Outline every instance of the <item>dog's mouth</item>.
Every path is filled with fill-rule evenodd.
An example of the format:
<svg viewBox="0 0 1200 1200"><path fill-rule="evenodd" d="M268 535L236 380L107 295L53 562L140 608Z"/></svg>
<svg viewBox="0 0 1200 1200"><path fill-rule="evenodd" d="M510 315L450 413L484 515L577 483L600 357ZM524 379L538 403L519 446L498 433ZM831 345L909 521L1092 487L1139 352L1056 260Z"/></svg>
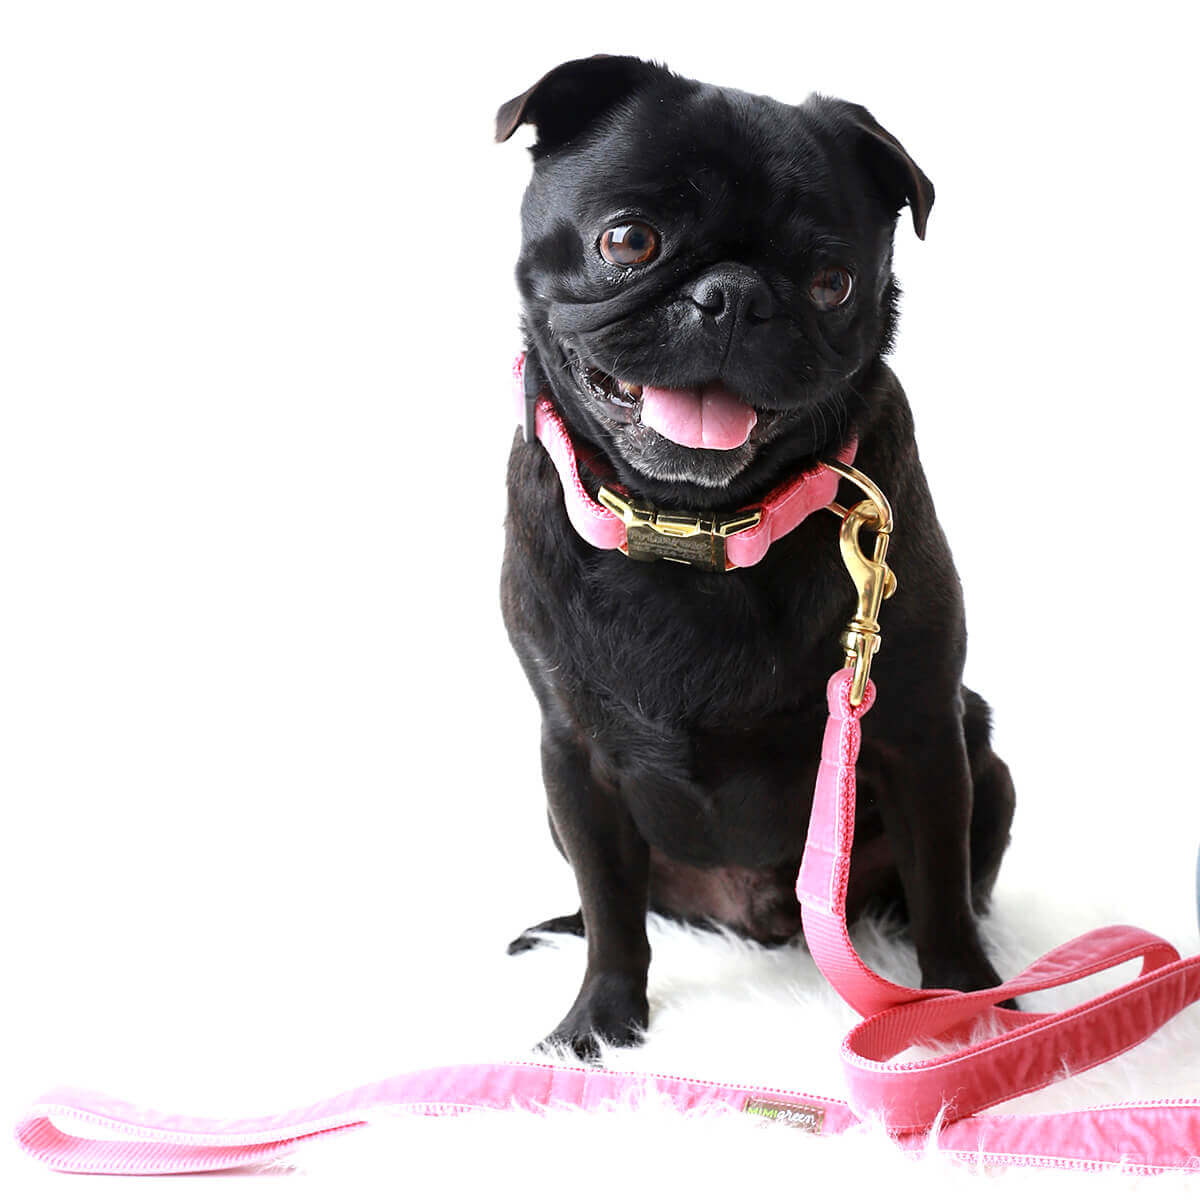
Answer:
<svg viewBox="0 0 1200 1200"><path fill-rule="evenodd" d="M747 443L759 422L759 411L716 381L688 388L671 388L626 381L587 365L578 371L581 383L591 397L599 402L608 417L620 425L639 425L680 446L695 449L722 451L736 450Z"/></svg>

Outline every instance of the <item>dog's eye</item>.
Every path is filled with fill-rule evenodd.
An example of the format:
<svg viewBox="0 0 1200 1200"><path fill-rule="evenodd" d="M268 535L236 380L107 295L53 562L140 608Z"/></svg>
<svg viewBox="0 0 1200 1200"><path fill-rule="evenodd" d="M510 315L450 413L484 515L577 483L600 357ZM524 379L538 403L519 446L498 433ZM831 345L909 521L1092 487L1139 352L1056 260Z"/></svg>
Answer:
<svg viewBox="0 0 1200 1200"><path fill-rule="evenodd" d="M849 271L843 268L823 268L815 275L809 286L809 296L815 306L822 311L829 311L842 305L847 301L852 291L853 279Z"/></svg>
<svg viewBox="0 0 1200 1200"><path fill-rule="evenodd" d="M640 222L631 222L605 230L600 239L599 247L602 257L610 264L627 267L645 264L654 258L658 250L659 242L657 233L649 226Z"/></svg>

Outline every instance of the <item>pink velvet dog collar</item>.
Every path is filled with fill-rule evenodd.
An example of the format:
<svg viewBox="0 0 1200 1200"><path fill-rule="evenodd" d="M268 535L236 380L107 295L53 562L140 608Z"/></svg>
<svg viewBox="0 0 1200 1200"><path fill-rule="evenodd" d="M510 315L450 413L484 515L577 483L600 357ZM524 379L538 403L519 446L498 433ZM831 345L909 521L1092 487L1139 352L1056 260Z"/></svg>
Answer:
<svg viewBox="0 0 1200 1200"><path fill-rule="evenodd" d="M575 447L567 427L548 396L538 395L533 416L533 431L549 455L560 478L568 518L578 534L593 547L604 550L619 550L635 559L666 558L719 571L758 564L773 544L793 530L810 515L830 504L836 496L839 481L837 475L823 464L804 472L774 488L760 504L720 518L717 514L665 514L640 505L614 485L600 489L604 503L589 493L581 480ZM513 396L519 420L525 420L525 354L520 354L513 365ZM858 444L854 440L839 455L840 462L852 463Z"/></svg>

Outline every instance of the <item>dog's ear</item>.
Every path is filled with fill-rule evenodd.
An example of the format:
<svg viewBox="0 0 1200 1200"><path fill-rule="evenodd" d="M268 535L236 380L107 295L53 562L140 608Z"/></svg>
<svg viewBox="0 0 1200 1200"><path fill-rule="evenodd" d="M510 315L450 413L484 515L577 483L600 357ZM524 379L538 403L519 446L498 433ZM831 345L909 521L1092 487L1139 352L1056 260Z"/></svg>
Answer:
<svg viewBox="0 0 1200 1200"><path fill-rule="evenodd" d="M596 55L590 58L568 61L551 70L526 91L502 105L496 115L495 141L505 142L522 123L536 125L538 137L535 153L542 153L571 139L617 104L654 78L671 77L666 68L631 56Z"/></svg>
<svg viewBox="0 0 1200 1200"><path fill-rule="evenodd" d="M898 212L906 204L910 207L914 228L918 237L924 240L929 213L934 201L934 187L928 178L896 138L881 125L864 106L820 96L812 96L806 104L820 107L833 114L839 126L854 139L856 153L877 183L885 200Z"/></svg>

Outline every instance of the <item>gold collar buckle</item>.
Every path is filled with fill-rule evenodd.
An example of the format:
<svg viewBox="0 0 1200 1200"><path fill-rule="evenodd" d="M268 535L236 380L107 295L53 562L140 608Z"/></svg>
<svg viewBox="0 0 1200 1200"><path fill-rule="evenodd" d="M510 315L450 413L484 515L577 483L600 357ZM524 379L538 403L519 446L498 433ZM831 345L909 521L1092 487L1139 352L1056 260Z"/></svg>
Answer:
<svg viewBox="0 0 1200 1200"><path fill-rule="evenodd" d="M761 508L731 514L662 512L637 503L602 485L597 495L598 501L621 520L626 528L626 545L621 550L631 559L641 561L665 560L692 566L711 572L724 572L736 568L726 560L725 538L758 525L762 517Z"/></svg>

